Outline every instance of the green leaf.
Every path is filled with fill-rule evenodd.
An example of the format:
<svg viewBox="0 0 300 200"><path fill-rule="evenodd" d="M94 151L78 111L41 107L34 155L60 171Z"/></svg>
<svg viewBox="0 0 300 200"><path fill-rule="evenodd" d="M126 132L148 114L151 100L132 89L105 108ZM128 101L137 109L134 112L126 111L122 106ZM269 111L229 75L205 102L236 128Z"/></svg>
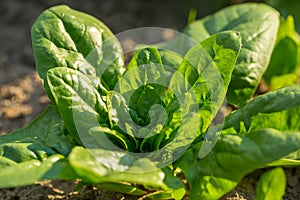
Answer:
<svg viewBox="0 0 300 200"><path fill-rule="evenodd" d="M136 114L137 119L134 118L136 123L142 126L145 126L151 123L150 114L150 109L155 105L162 105L163 107L163 103L161 99L162 92L164 87L160 85L150 84L152 85L148 84L140 87L133 92L129 101L129 107L134 113L135 116Z"/></svg>
<svg viewBox="0 0 300 200"><path fill-rule="evenodd" d="M277 166L284 167L295 167L300 166L300 149L296 151L291 153L280 159L271 163L266 164L265 166L268 167L279 167Z"/></svg>
<svg viewBox="0 0 300 200"><path fill-rule="evenodd" d="M239 33L229 31L216 34L208 38L190 50L188 52L184 58L184 60L179 67L176 74L171 78L169 89L177 94L183 94L186 92L191 92L195 95L199 105L200 113L200 132L204 133L211 121L218 111L224 100L234 66L241 47L241 38Z"/></svg>
<svg viewBox="0 0 300 200"><path fill-rule="evenodd" d="M273 51L270 63L265 73L264 74L264 78L266 82L272 90L293 84L297 83L300 60L299 58L300 52L300 41L295 30L294 25L294 21L292 16L288 16L286 20L281 20L280 26L277 35L276 45Z"/></svg>
<svg viewBox="0 0 300 200"><path fill-rule="evenodd" d="M202 159L198 158L198 153L202 143L198 143L186 152L176 164L183 171L189 182L190 186L190 195L191 199L218 199L231 190L236 186L243 176L260 167L266 164L277 160L295 151L300 149L300 132L282 132L272 129L267 129L265 130L255 131L245 136L231 135L222 135L210 153Z"/></svg>
<svg viewBox="0 0 300 200"><path fill-rule="evenodd" d="M170 68L170 70L176 70L179 66L181 63L183 59L183 56L180 55L175 52L164 49L158 49L160 54L162 63L164 66L165 70Z"/></svg>
<svg viewBox="0 0 300 200"><path fill-rule="evenodd" d="M106 127L103 127L100 126L96 127L90 128L88 132L94 141L92 142L88 145L85 143L85 147L89 148L93 147L94 148L101 148L109 150L121 150L121 149L130 151L134 151L134 147L130 139L132 139L130 136L126 137L126 134L121 133L116 130L112 130ZM90 145L95 145L93 146L88 146ZM96 144L94 143L97 142Z"/></svg>
<svg viewBox="0 0 300 200"><path fill-rule="evenodd" d="M67 160L65 160L63 156L56 154L58 155L53 155L48 158L42 162L35 160L31 160L23 162L1 169L0 174L0 188L5 188L21 186L37 183L39 181L51 179L52 180L58 179L61 180L65 180L76 179L76 173L71 169Z"/></svg>
<svg viewBox="0 0 300 200"><path fill-rule="evenodd" d="M157 105L151 106L149 113L149 121L150 123L145 126L140 126L139 120L141 120L132 109L129 108L126 101L122 95L116 92L109 92L108 95L108 101L107 101L109 116L112 126L117 126L120 131L124 132L129 141L128 145L133 152L134 148L136 152L141 151L149 152L147 151L157 150L152 144L148 147L145 148L144 145L151 136L155 137L159 133L163 126L165 121L166 115L162 107ZM151 97L147 99L151 99ZM156 145L159 146L159 144Z"/></svg>
<svg viewBox="0 0 300 200"><path fill-rule="evenodd" d="M75 143L70 137L69 135L65 135L60 117L55 107L50 105L45 111L26 127L15 131L9 134L0 136L0 188L21 186L35 183L38 181L50 179L52 180L57 179L69 180L70 179L76 179L76 176L68 163L62 155L56 154L59 153L64 155L68 155Z"/></svg>
<svg viewBox="0 0 300 200"><path fill-rule="evenodd" d="M227 95L227 101L231 104L240 106L246 103L253 95L260 81L262 76L268 65L274 45L279 22L279 13L272 8L264 4L244 3L245 4L236 5L222 9L214 14L192 23L185 28L184 33L196 40L196 41L200 42L207 38L211 35L222 31L231 30L239 32L242 37L242 48L232 75L231 81Z"/></svg>
<svg viewBox="0 0 300 200"><path fill-rule="evenodd" d="M230 81L231 74L241 47L241 39L239 34L235 32L229 31L216 34L203 41L198 45L189 50L181 64L170 80L170 84L166 96L167 112L170 118L167 127L163 131L164 138L162 140L165 146L163 151L160 153L161 159L165 162L178 158L201 133L205 133L211 121L218 111L224 101L228 85Z"/></svg>
<svg viewBox="0 0 300 200"><path fill-rule="evenodd" d="M148 47L138 51L133 57L128 65L127 69L122 78L118 83L118 88L115 90L120 93L124 96L127 101L133 98L135 103L137 101L136 98L140 96L139 94L135 95L133 93L134 91L140 89L138 88L148 85L152 85L160 96L164 90L164 87L166 87L166 80L164 70L159 52L155 47ZM133 109L137 110L138 108L133 105L129 105L134 108Z"/></svg>
<svg viewBox="0 0 300 200"><path fill-rule="evenodd" d="M115 92L108 95L108 104L110 120L112 125L116 125L123 131L136 138L134 142L137 151L141 150L141 151L146 152L157 149L159 147L159 143L155 143L158 145L153 145L153 141L155 140L156 136L164 125L166 115L164 109L164 104L161 98L166 86L166 79L164 69L159 52L155 47L148 47L138 51L131 60L126 71L118 83L118 88L116 89L119 93Z"/></svg>
<svg viewBox="0 0 300 200"><path fill-rule="evenodd" d="M79 176L81 178L85 181L93 183L112 182L116 183L126 181L124 182L135 183L145 185L149 185L160 188L164 187L163 181L164 175L150 160L146 159L136 160L131 156L123 152L119 151L112 151L101 149L92 149L88 150L81 147L77 147L72 150L69 159L71 165Z"/></svg>
<svg viewBox="0 0 300 200"><path fill-rule="evenodd" d="M295 167L300 166L300 160L289 159L284 158L277 160L273 162L267 164L262 167L279 167L277 166L284 167Z"/></svg>
<svg viewBox="0 0 300 200"><path fill-rule="evenodd" d="M52 95L55 101L56 106L61 116L65 126L69 132L76 140L80 144L85 141L87 135L87 131L91 128L99 125L100 124L107 124L107 111L106 106L102 98L98 92L93 86L93 82L86 76L80 72L69 68L62 68L58 67L50 69L47 73L47 79L49 88Z"/></svg>
<svg viewBox="0 0 300 200"><path fill-rule="evenodd" d="M16 161L14 162L20 162L32 159L37 159L42 160L46 157L58 152L59 154L68 155L75 143L73 139L69 135L65 135L62 122L60 117L55 107L53 106L48 106L45 111L41 114L33 121L29 125L25 127L15 131L9 134L0 136L0 146L1 156L7 157Z"/></svg>
<svg viewBox="0 0 300 200"><path fill-rule="evenodd" d="M1 156L0 159L0 169L3 169L10 166L17 164L16 162L8 158L4 157Z"/></svg>
<svg viewBox="0 0 300 200"><path fill-rule="evenodd" d="M299 123L300 117L299 113L300 111L300 84L297 84L270 92L263 95L257 97L253 100L243 107L227 116L225 120L223 129L222 133L246 133L252 130L257 130L265 128L273 128L284 131L299 131L300 127Z"/></svg>
<svg viewBox="0 0 300 200"><path fill-rule="evenodd" d="M282 200L283 195L285 194L286 182L286 178L284 170L281 168L274 168L264 173L261 177L256 188L256 199L259 200Z"/></svg>
<svg viewBox="0 0 300 200"><path fill-rule="evenodd" d="M134 55L127 67L127 71L131 70L131 69L140 67L142 65L149 65L151 64L158 65L162 63L160 55L158 50L154 47L153 47L149 46L151 47L146 47L137 51Z"/></svg>
<svg viewBox="0 0 300 200"><path fill-rule="evenodd" d="M299 36L295 30L295 25L293 16L290 15L285 18L281 17L280 24L277 34L276 43L276 45L283 39L287 37L291 38L295 40L299 40Z"/></svg>
<svg viewBox="0 0 300 200"><path fill-rule="evenodd" d="M150 190L165 190L172 194L172 197L182 197L185 191L183 183L176 177L167 170L163 170L157 167L155 163L146 158L137 158L125 152L100 149L87 149L80 147L75 147L72 151L69 157L69 162L80 178L84 181L90 183L104 184L109 183L120 183L124 182L128 183L141 185ZM123 185L119 184L121 188L114 184L114 190L122 190Z"/></svg>
<svg viewBox="0 0 300 200"><path fill-rule="evenodd" d="M102 76L102 84L108 89L113 89L116 83L124 70L122 56L122 49L120 44L109 29L101 22L95 18L87 14L77 11L71 9L64 5L56 6L44 11L36 20L32 28L32 40L35 58L38 72L43 81L46 92L52 101L53 99L46 81L47 71L52 68L59 67L65 67L73 69L87 75L98 76Z"/></svg>
<svg viewBox="0 0 300 200"><path fill-rule="evenodd" d="M172 51L171 51L164 49L158 49L161 57L162 62L164 69L164 71L166 79L166 85L168 85L170 84L170 80L172 76L177 69L180 65L183 59L183 56L180 55Z"/></svg>

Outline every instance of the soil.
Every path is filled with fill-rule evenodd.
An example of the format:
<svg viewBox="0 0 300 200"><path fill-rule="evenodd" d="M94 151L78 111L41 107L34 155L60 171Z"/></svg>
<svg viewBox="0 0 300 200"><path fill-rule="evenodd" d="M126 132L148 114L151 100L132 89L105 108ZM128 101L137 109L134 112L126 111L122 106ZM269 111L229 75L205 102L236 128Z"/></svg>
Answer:
<svg viewBox="0 0 300 200"><path fill-rule="evenodd" d="M9 133L28 124L51 103L45 94L40 80L36 72L31 45L30 32L30 28L33 22L41 11L53 5L60 4L68 4L72 7L90 13L105 22L116 33L132 28L146 26L171 27L180 30L185 24L188 11L191 7L199 6L201 15L206 15L208 11L212 12L221 6L215 4L213 8L210 4L204 4L202 0L198 2L201 6L191 3L183 3L183 1L168 1L130 0L129 2L120 0L104 1L76 1L61 1L57 0L47 1L21 0L1 0L0 5L0 114L0 135ZM128 196L101 189L90 187L85 187L75 192L77 181L45 181L34 185L0 190L0 199L13 200L25 200L29 199L33 200L52 199L114 199L118 200L125 199L147 199L145 198ZM242 182L232 191L221 199L239 200L246 199L255 199L255 187L260 176L264 170L258 170L243 178ZM290 200L299 199L300 193L300 168L285 169L287 176L287 193L283 199ZM155 16L153 16L153 10L156 10ZM189 199L187 195L184 199ZM156 9L159 7L164 9Z"/></svg>

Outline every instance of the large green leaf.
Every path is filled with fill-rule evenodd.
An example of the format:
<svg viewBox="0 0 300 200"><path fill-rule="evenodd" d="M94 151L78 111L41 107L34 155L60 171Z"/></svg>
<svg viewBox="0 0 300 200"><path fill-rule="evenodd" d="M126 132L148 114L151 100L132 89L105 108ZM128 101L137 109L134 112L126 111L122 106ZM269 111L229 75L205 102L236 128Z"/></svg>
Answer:
<svg viewBox="0 0 300 200"><path fill-rule="evenodd" d="M286 182L286 178L284 170L281 168L275 168L264 173L261 177L256 188L256 199L259 200L282 200L283 195L285 194Z"/></svg>
<svg viewBox="0 0 300 200"><path fill-rule="evenodd" d="M266 129L252 132L246 136L230 135L222 135L210 153L205 157L201 159L198 157L198 153L201 146L201 142L195 145L185 153L176 164L185 173L190 185L190 195L191 199L218 199L235 187L243 176L260 167L266 164L282 158L290 153L300 149L300 132L282 132L272 129Z"/></svg>
<svg viewBox="0 0 300 200"><path fill-rule="evenodd" d="M189 50L180 66L178 67L177 71L171 79L169 89L176 94L183 94L187 92L192 92L196 97L200 111L200 132L205 132L211 121L218 111L224 100L231 76L234 67L241 48L241 38L239 34L235 32L227 31L229 32L222 32L209 37L198 45Z"/></svg>
<svg viewBox="0 0 300 200"><path fill-rule="evenodd" d="M279 22L279 13L271 7L263 4L245 3L246 4L235 5L219 11L214 14L192 23L185 28L184 33L196 40L200 42L207 38L211 35L222 31L231 30L239 32L242 37L242 48L232 75L227 96L227 101L232 104L241 106L246 103L253 95L257 86L260 81L262 76L268 65L275 41Z"/></svg>
<svg viewBox="0 0 300 200"><path fill-rule="evenodd" d="M279 130L288 131L300 131L300 126L299 122L300 118L299 111L300 113L300 84L297 84L270 92L263 95L257 97L246 105L238 110L232 113L226 117L222 133L246 133L252 130L256 130L266 128L274 128Z"/></svg>
<svg viewBox="0 0 300 200"><path fill-rule="evenodd" d="M73 10L63 4L62 6L56 6L44 11L36 20L32 28L32 40L37 69L41 78L43 79L45 89L50 98L53 100L46 81L46 75L48 70L55 67L67 67L81 72L84 74L96 76L102 76L102 84L108 89L113 89L116 83L124 70L123 68L122 51L121 46L118 41L104 24L95 18L87 14Z"/></svg>
<svg viewBox="0 0 300 200"><path fill-rule="evenodd" d="M100 124L107 124L107 111L106 106L102 98L98 92L94 87L93 82L86 76L80 72L73 69L67 68L62 68L59 67L50 69L47 73L47 79L49 88L52 95L57 108L67 129L71 135L75 138L78 143L82 143L81 139L85 139L88 130L93 127L98 126L100 122Z"/></svg>
<svg viewBox="0 0 300 200"><path fill-rule="evenodd" d="M176 193L185 189L181 181L176 177L157 167L155 163L146 158L140 158L138 159L124 152L118 151L112 151L100 149L85 149L81 147L75 147L72 151L69 157L70 164L82 180L91 183L121 183L123 182L141 185L152 190L158 190L163 189L175 194L168 197L172 198L176 197ZM179 199L183 196L184 192L180 195L175 199Z"/></svg>

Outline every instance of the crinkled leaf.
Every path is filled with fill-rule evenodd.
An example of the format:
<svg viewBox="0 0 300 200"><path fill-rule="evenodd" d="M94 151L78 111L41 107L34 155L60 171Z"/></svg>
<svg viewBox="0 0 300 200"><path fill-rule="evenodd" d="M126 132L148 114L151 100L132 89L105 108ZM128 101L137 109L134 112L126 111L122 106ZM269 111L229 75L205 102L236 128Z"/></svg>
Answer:
<svg viewBox="0 0 300 200"><path fill-rule="evenodd" d="M270 170L266 172L261 176L257 186L256 189L256 199L259 200L282 200L283 195L285 194L286 182L286 178L284 170L281 168L276 168Z"/></svg>
<svg viewBox="0 0 300 200"><path fill-rule="evenodd" d="M47 79L50 91L55 101L54 101L58 110L67 129L70 133L75 138L78 143L82 143L81 139L85 139L85 136L87 136L87 132L90 128L103 124L107 123L107 111L106 106L102 98L98 92L93 86L93 82L86 76L80 72L69 68L62 68L59 67L48 70L47 75Z"/></svg>
<svg viewBox="0 0 300 200"><path fill-rule="evenodd" d="M300 113L300 84L297 84L270 92L263 95L257 97L246 105L238 110L232 113L226 117L223 129L223 133L247 133L248 131L261 129L266 128L274 128L279 130L288 131L288 130L299 131L300 130L300 126L299 122L300 118L299 111Z"/></svg>
<svg viewBox="0 0 300 200"><path fill-rule="evenodd" d="M152 47L148 47L138 51L133 57L130 62L127 69L122 78L118 83L117 91L121 93L129 103L130 108L134 110L140 115L145 114L149 108L149 106L143 96L147 95L147 93L143 94L143 87L148 85L152 86L159 96L163 93L164 89L166 86L166 81L164 69L159 52L156 48ZM145 111L144 105L147 107ZM142 91L136 91L140 89ZM151 100L147 102L153 102ZM150 106L154 104L150 104Z"/></svg>
<svg viewBox="0 0 300 200"><path fill-rule="evenodd" d="M155 64L153 65L162 64L161 57L157 48L153 47L149 46L151 47L146 47L137 51L134 55L127 67L127 71L131 70L131 69L140 67L142 65L148 65Z"/></svg>
<svg viewBox="0 0 300 200"><path fill-rule="evenodd" d="M244 4L236 5L222 9L214 14L192 23L185 28L184 33L191 37L199 42L207 38L211 35L222 31L231 30L239 32L242 37L242 48L232 75L231 81L227 95L227 101L232 104L241 106L246 103L253 95L269 62L275 41L279 22L279 13L271 7L263 4L247 3Z"/></svg>
<svg viewBox="0 0 300 200"><path fill-rule="evenodd" d="M189 50L184 59L172 77L168 88L168 92L166 98L168 114L172 114L167 127L163 130L164 136L163 140L165 147L161 154L163 160L175 159L184 152L200 133L204 133L208 127L211 121L218 111L224 100L231 75L233 69L239 52L241 47L241 39L239 33L229 31L216 34L208 38L196 46Z"/></svg>
<svg viewBox="0 0 300 200"><path fill-rule="evenodd" d="M196 144L183 155L176 165L179 166L186 176L190 185L190 195L191 199L218 199L235 187L243 176L260 167L266 164L277 160L290 153L300 149L300 132L282 132L272 129L267 129L265 130L255 131L246 136L230 135L222 135L210 153L205 157L201 159L198 158L198 153L201 146L201 143Z"/></svg>
<svg viewBox="0 0 300 200"><path fill-rule="evenodd" d="M164 125L166 120L166 115L164 109L164 105L161 99L166 86L166 81L164 69L159 52L155 47L147 47L138 51L137 52L129 63L127 70L119 81L118 88L119 93L112 93L108 95L108 104L110 120L113 125L117 125L120 129L137 138L135 141L136 150L149 151L156 149L152 143L156 137L155 135L159 132ZM159 143L155 146L159 147Z"/></svg>
<svg viewBox="0 0 300 200"><path fill-rule="evenodd" d="M131 146L137 151L145 151L147 152L155 149L153 144L147 147L148 148L143 147L147 139L151 137L151 136L155 137L159 133L163 126L166 116L165 112L161 106L155 105L150 108L149 115L149 119L150 117L149 123L145 126L140 126L137 120L142 120L137 116L136 112L129 108L126 101L122 95L116 92L110 92L108 95L108 101L107 101L109 116L112 125L116 125L126 136L131 142Z"/></svg>
<svg viewBox="0 0 300 200"><path fill-rule="evenodd" d="M171 79L169 89L177 95L189 92L196 96L197 101L199 105L201 122L200 127L200 132L205 132L209 124L223 103L234 66L241 47L241 39L239 33L227 31L227 32L219 33L208 38L190 50L186 55L183 61Z"/></svg>
<svg viewBox="0 0 300 200"><path fill-rule="evenodd" d="M77 11L71 9L64 5L60 6L52 7L44 11L36 20L32 28L32 40L37 69L41 78L43 79L45 89L49 97L53 100L46 81L47 71L52 68L57 67L64 67L71 68L84 74L96 76L102 76L102 83L108 89L112 89L123 72L122 50L121 46L110 30L101 22L95 18L87 14Z"/></svg>

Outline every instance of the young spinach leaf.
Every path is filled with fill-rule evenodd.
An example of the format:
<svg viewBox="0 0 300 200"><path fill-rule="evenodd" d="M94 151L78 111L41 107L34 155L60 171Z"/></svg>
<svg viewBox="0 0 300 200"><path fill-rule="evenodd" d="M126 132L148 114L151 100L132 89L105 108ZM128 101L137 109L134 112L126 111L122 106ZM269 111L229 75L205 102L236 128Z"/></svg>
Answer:
<svg viewBox="0 0 300 200"><path fill-rule="evenodd" d="M283 169L278 167L270 170L264 173L261 177L256 188L256 199L259 200L281 200L284 194L285 194L286 182L286 178L285 173Z"/></svg>

